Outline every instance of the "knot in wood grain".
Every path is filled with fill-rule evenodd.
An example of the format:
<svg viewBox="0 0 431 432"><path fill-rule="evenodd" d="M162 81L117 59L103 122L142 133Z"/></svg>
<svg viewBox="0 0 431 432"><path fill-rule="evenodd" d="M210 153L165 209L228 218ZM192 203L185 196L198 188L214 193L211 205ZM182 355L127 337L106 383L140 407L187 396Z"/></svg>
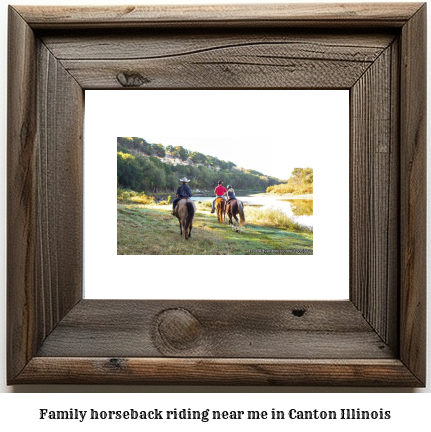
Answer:
<svg viewBox="0 0 431 432"><path fill-rule="evenodd" d="M199 344L203 331L201 323L188 310L181 308L175 309L168 309L161 312L156 318L156 330L162 341L170 348L177 350L184 350L192 348Z"/></svg>
<svg viewBox="0 0 431 432"><path fill-rule="evenodd" d="M150 80L139 73L138 72L128 71L124 71L126 72L122 72L118 73L116 77L118 82L124 87L138 87L142 86L142 85L150 82Z"/></svg>
<svg viewBox="0 0 431 432"><path fill-rule="evenodd" d="M302 309L292 309L292 314L297 317L301 317L305 314L306 310L301 308Z"/></svg>
<svg viewBox="0 0 431 432"><path fill-rule="evenodd" d="M109 367L113 369L120 369L122 366L123 361L121 359L115 358L111 358L113 359L109 359Z"/></svg>

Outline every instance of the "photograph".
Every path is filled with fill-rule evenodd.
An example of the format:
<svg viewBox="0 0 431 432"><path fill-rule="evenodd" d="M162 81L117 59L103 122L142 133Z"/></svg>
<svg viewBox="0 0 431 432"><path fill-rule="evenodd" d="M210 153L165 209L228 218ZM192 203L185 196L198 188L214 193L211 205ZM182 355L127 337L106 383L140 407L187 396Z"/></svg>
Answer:
<svg viewBox="0 0 431 432"><path fill-rule="evenodd" d="M183 143L183 139L165 139L172 144L150 143L143 137L117 137L117 144L117 224L117 254L122 255L163 254L270 254L305 255L313 253L313 169L309 167L297 167L287 176L280 178L216 157L228 146L219 144L223 138L204 137L195 145L207 154L175 144ZM286 167L284 161L277 161L276 156L262 141L252 143L246 138L243 143L236 142L244 151L253 153L247 159L259 166L260 158L271 158L273 162L273 172L279 171L282 175ZM181 239L194 240L185 244ZM183 237L174 236L179 232Z"/></svg>

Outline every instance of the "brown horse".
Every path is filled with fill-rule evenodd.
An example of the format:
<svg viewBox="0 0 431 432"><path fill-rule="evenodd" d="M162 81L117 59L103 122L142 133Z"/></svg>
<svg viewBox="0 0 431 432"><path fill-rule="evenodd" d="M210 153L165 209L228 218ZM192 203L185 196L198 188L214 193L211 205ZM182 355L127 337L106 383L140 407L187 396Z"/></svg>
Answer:
<svg viewBox="0 0 431 432"><path fill-rule="evenodd" d="M196 207L194 202L189 199L181 199L178 203L175 209L175 215L178 218L180 227L180 235L182 235L184 230L184 234L186 241L191 236L192 226L194 215L196 211Z"/></svg>
<svg viewBox="0 0 431 432"><path fill-rule="evenodd" d="M216 200L215 207L217 215L219 222L223 223L224 225L225 221L226 213L226 208L225 206L226 202L224 198L217 198Z"/></svg>
<svg viewBox="0 0 431 432"><path fill-rule="evenodd" d="M232 230L237 230L235 231L241 233L241 228L245 223L245 219L243 203L239 199L235 199L230 201L227 205L226 212L229 218L229 225L232 225ZM237 215L241 216L240 217L240 221L238 221ZM232 220L232 216L235 220L235 224Z"/></svg>

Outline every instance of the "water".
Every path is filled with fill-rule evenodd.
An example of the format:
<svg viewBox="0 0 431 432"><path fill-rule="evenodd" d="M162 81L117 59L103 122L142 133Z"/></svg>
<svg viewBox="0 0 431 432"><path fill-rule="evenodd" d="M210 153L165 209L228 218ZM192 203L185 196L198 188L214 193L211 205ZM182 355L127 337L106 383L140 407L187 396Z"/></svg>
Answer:
<svg viewBox="0 0 431 432"><path fill-rule="evenodd" d="M288 200L270 196L238 196L237 198L241 200L245 205L261 206L264 208L269 208L271 207L280 209L288 216L302 225L313 227L313 200L305 200L301 199L293 200ZM215 196L209 197L198 196L190 198L195 201L201 201L214 200Z"/></svg>

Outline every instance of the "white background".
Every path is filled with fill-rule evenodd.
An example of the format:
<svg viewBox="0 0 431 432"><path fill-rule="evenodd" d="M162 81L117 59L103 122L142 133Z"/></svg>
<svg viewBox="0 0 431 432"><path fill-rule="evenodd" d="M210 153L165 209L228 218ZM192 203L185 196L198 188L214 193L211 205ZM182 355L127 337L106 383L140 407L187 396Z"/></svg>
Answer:
<svg viewBox="0 0 431 432"><path fill-rule="evenodd" d="M335 300L348 298L349 274L349 91L308 91L241 90L235 91L191 91L86 91L85 102L85 298L209 299ZM281 174L285 165L289 174L294 167L312 167L314 171L314 230L313 255L261 256L117 256L116 207L116 136L137 136L145 138L168 131L174 136L194 138L219 136L222 143L230 142L229 151L236 152L237 158L230 159L240 164L248 157L247 153L262 154L259 147L253 152L253 143L261 142L268 155L266 175L278 170ZM227 268L241 276L242 287L220 286L218 279L213 277L215 268ZM172 288L172 282L177 268L187 268L194 283L180 290ZM156 276L150 290L144 290L148 283L143 276L150 273ZM251 158L246 168L260 169L258 160ZM199 150L207 154L222 157L210 151Z"/></svg>
<svg viewBox="0 0 431 432"><path fill-rule="evenodd" d="M5 430L19 430L26 427L32 430L78 430L79 425L75 422L56 422L44 423L37 420L39 407L66 410L70 408L89 409L93 407L101 409L118 409L125 408L150 409L156 405L161 409L167 409L175 405L179 407L209 407L215 409L239 409L243 406L259 409L284 409L294 406L300 406L304 409L338 409L346 406L365 409L392 409L394 419L388 423L359 421L348 423L349 430L374 430L424 428L429 425L430 385L424 390L401 389L345 388L338 389L324 388L220 387L171 387L46 385L22 386L6 387L5 379L5 264L3 259L0 269L2 283L1 288L0 307L2 311L0 354L1 371L0 376L0 426ZM1 6L1 78L4 85L0 86L1 98L4 102L0 107L0 127L2 131L2 145L4 149L5 135L6 57L7 7L4 1ZM306 431L316 430L316 426L330 430L346 430L346 422L326 423L311 421L296 423L284 423L278 426L271 424L272 429L285 431L292 427L300 427ZM101 5L120 3L107 0L97 1L49 1L15 0L13 4L97 4ZM238 424L233 422L222 424L223 429L238 430L241 425L248 428L268 427L268 423ZM174 425L181 430L195 428L201 430L203 425L186 423ZM106 430L118 430L118 426L129 425L125 423L112 422L101 425ZM3 188L0 192L0 205L4 223L5 205ZM139 423L134 426L130 425L130 430L145 430L146 424ZM5 229L3 224L0 231L0 239L5 245ZM5 156L3 151L0 155L0 166L5 170ZM94 424L88 423L79 429L94 430ZM92 395L91 392L108 393L125 392L121 395L107 394ZM207 424L207 428L220 429L220 424ZM431 375L428 370L428 383L431 383ZM154 0L148 4L165 3ZM431 329L428 323L428 335L431 334ZM412 392L428 394L411 395ZM216 0L211 0L210 3L221 3ZM170 391L174 394L158 394ZM427 311L431 310L429 299ZM431 344L428 336L428 351ZM24 394L37 392L38 395ZM136 4L145 2L134 0ZM303 392L310 394L291 394ZM201 0L196 3L208 3ZM360 394L367 391L372 394ZM222 392L226 394L218 394L214 392ZM182 3L195 3L191 1Z"/></svg>

